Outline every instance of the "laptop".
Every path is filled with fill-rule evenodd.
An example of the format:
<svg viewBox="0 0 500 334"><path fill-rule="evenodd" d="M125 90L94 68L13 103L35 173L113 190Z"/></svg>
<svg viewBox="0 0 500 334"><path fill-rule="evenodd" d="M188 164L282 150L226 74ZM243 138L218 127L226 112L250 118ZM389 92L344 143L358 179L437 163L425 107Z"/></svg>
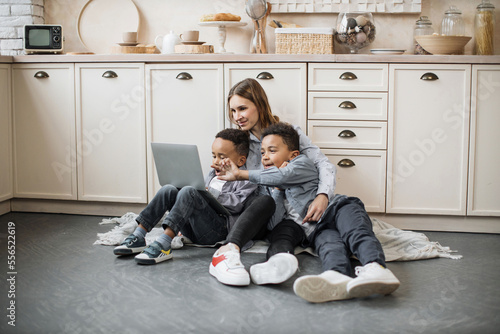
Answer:
<svg viewBox="0 0 500 334"><path fill-rule="evenodd" d="M162 186L169 184L174 186L179 189L185 186L191 186L198 190L202 196L215 211L219 214L230 216L229 211L221 204L217 200L210 192L205 189L205 183L199 155L197 145L164 143L151 143L152 150L157 171L159 182Z"/></svg>

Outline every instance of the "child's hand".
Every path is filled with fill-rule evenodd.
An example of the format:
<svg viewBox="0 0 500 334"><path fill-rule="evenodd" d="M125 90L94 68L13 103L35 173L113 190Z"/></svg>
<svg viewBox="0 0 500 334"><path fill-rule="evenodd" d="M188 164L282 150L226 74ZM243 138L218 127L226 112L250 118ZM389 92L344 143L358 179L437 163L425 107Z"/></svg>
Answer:
<svg viewBox="0 0 500 334"><path fill-rule="evenodd" d="M227 181L234 181L238 180L239 170L239 169L236 164L233 163L228 157L221 162L220 167L220 174L217 179L219 179Z"/></svg>
<svg viewBox="0 0 500 334"><path fill-rule="evenodd" d="M289 161L284 161L279 168L283 168L287 166L289 163Z"/></svg>

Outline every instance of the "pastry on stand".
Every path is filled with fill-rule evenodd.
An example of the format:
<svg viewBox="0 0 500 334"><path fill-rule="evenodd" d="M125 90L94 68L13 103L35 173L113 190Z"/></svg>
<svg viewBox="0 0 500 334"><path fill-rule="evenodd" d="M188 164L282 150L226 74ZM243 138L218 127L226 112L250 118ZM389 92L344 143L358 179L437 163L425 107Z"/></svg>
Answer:
<svg viewBox="0 0 500 334"><path fill-rule="evenodd" d="M218 31L219 46L217 52L218 53L227 53L227 52L224 46L226 39L226 27L239 27L248 25L246 22L240 22L241 18L240 16L228 13L218 13L216 14L207 14L202 16L199 24L200 26L217 27Z"/></svg>

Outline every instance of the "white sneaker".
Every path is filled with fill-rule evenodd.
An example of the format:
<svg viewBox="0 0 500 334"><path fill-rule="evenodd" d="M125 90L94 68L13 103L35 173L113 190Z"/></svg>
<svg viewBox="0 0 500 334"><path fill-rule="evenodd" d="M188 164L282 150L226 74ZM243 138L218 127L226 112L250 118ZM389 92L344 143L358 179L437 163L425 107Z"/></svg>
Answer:
<svg viewBox="0 0 500 334"><path fill-rule="evenodd" d="M350 297L347 291L347 285L353 278L332 270L328 270L319 275L309 275L298 278L294 283L293 287L296 295L312 303L318 303L337 300L349 299Z"/></svg>
<svg viewBox="0 0 500 334"><path fill-rule="evenodd" d="M362 267L356 267L355 270L357 277L348 283L347 288L349 295L357 298L369 296L373 294L379 294L386 295L391 293L399 287L400 282L390 270L375 262L371 262Z"/></svg>
<svg viewBox="0 0 500 334"><path fill-rule="evenodd" d="M220 249L214 254L209 269L209 273L216 278L220 282L227 285L246 286L250 284L250 277L240 260L240 253L232 244L228 244L231 249L224 252L219 252Z"/></svg>
<svg viewBox="0 0 500 334"><path fill-rule="evenodd" d="M258 285L267 284L278 284L284 282L294 275L298 268L298 261L296 257L289 253L279 253L272 256L267 262L256 264L250 267L250 275L253 282Z"/></svg>

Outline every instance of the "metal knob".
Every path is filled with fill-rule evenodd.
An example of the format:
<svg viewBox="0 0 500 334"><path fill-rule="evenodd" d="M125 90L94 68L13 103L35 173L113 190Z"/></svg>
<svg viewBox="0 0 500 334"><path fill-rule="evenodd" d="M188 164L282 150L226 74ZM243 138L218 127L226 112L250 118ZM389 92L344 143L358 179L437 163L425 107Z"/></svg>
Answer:
<svg viewBox="0 0 500 334"><path fill-rule="evenodd" d="M436 74L429 72L427 72L422 75L420 79L423 80L434 81L439 79L439 78Z"/></svg>
<svg viewBox="0 0 500 334"><path fill-rule="evenodd" d="M340 108L347 109L354 109L358 107L353 103L350 101L344 101L340 103L338 107Z"/></svg>
<svg viewBox="0 0 500 334"><path fill-rule="evenodd" d="M47 72L43 71L39 71L35 73L34 77L38 79L50 78L49 77L49 76Z"/></svg>
<svg viewBox="0 0 500 334"><path fill-rule="evenodd" d="M267 72L262 72L257 75L257 79L268 80L274 79L274 77L271 73Z"/></svg>
<svg viewBox="0 0 500 334"><path fill-rule="evenodd" d="M183 72L179 73L176 77L176 79L181 80L190 80L194 78L188 73L186 72Z"/></svg>
<svg viewBox="0 0 500 334"><path fill-rule="evenodd" d="M117 73L113 71L109 70L105 72L104 72L102 76L104 78L114 78L118 77Z"/></svg>
<svg viewBox="0 0 500 334"><path fill-rule="evenodd" d="M340 75L339 79L344 80L353 80L357 79L357 77L354 73L350 72L344 72L344 73Z"/></svg>
<svg viewBox="0 0 500 334"><path fill-rule="evenodd" d="M356 135L353 131L349 130L345 130L341 131L338 135L338 137L347 138L357 137L356 136Z"/></svg>
<svg viewBox="0 0 500 334"><path fill-rule="evenodd" d="M337 165L340 167L344 168L353 167L355 166L355 164L352 160L348 159L343 159L339 161Z"/></svg>

